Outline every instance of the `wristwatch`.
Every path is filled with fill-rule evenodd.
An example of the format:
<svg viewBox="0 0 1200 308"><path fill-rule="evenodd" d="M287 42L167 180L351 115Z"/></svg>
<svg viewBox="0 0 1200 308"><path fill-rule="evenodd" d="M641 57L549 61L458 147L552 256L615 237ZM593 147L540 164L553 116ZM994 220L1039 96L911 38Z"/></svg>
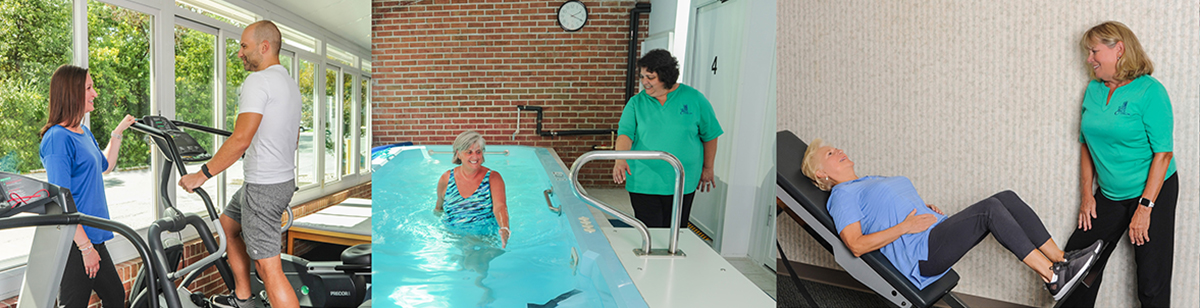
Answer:
<svg viewBox="0 0 1200 308"><path fill-rule="evenodd" d="M201 170L202 174L206 176L206 179L209 179L214 176L210 173L206 164L204 164L203 166L202 164Z"/></svg>
<svg viewBox="0 0 1200 308"><path fill-rule="evenodd" d="M1144 198L1140 198L1139 203L1141 205L1145 206L1149 208L1153 208L1154 206L1154 202L1149 199L1147 199L1143 197Z"/></svg>

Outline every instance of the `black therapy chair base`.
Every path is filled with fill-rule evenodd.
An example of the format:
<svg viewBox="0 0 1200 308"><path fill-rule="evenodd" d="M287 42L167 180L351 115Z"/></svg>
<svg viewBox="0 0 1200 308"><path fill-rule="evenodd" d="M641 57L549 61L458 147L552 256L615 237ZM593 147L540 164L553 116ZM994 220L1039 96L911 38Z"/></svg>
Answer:
<svg viewBox="0 0 1200 308"><path fill-rule="evenodd" d="M779 131L777 135L777 197L798 215L809 226L808 230L811 235L835 256L837 263L856 279L895 305L902 308L917 307L923 308L932 306L940 300L953 307L965 307L967 306L949 291L958 284L959 276L952 269L943 277L923 289L919 289L891 264L881 252L874 251L855 258L836 233L833 221L826 208L829 193L818 189L801 173L801 159L808 145L789 131Z"/></svg>

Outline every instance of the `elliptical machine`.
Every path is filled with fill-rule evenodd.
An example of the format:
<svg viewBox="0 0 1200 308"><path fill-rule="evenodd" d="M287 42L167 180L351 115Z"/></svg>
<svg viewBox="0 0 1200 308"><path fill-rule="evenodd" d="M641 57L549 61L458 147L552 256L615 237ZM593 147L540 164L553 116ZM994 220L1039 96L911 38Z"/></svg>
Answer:
<svg viewBox="0 0 1200 308"><path fill-rule="evenodd" d="M234 280L225 257L225 242L214 245L215 240L201 218L193 213L182 214L170 202L167 188L174 186L170 181L170 170L173 164L178 169L181 176L186 174L183 163L205 161L213 157L194 138L182 131L180 127L228 137L230 132L181 121L172 120L159 116L145 116L131 127L148 135L167 158L160 179L160 197L167 206L166 214L152 225L149 240L151 248L171 268L178 268L182 255L182 243L172 237L163 242L161 232L179 232L187 225L192 225L198 232L210 255L182 270L167 275L171 280L184 277L179 290L180 297L187 296L198 306L207 307L207 298L203 294L193 293L183 289L211 265L215 265L229 291L235 289ZM361 307L369 291L367 287L371 273L370 260L370 244L362 244L346 249L341 256L342 262L334 261L312 262L296 256L281 254L281 265L302 307ZM226 236L218 221L220 216L208 195L198 187L195 192L203 200L220 237ZM138 308L146 306L141 294L148 279L141 279L147 272L142 270L132 289L138 296L131 300L131 307ZM265 287L260 279L251 279L251 291L261 299L254 304L260 307L268 306ZM293 219L292 210L288 208L288 219L283 231L290 227ZM251 277L257 278L257 272Z"/></svg>
<svg viewBox="0 0 1200 308"><path fill-rule="evenodd" d="M160 116L146 116L129 127L147 135L157 146L166 158L161 169L159 188L159 196L164 208L162 216L151 224L147 233L147 242L157 262L143 266L131 289L130 307L146 307L158 302L153 298L187 298L185 305L189 307L209 307L208 299L201 293L194 293L185 289L210 266L216 266L227 288L234 289L232 272L223 258L226 247L226 241L216 241L204 218L194 213L183 213L176 208L169 197L169 188L176 186L169 182L172 168L176 168L181 176L188 174L183 162L206 161L212 157L192 137L178 128L175 124L205 132L229 136L229 132L183 122L172 121ZM176 233L183 231L187 226L193 227L199 235L209 255L177 271L169 271L178 268L183 256L182 243L176 238L168 238L165 242L162 235L167 232ZM201 188L195 188L195 192L202 200L219 237L225 238L224 231L219 220L219 215L209 195ZM170 282L182 278L178 288L172 287L159 290L150 290L144 286L150 285L149 267L164 273L161 279Z"/></svg>

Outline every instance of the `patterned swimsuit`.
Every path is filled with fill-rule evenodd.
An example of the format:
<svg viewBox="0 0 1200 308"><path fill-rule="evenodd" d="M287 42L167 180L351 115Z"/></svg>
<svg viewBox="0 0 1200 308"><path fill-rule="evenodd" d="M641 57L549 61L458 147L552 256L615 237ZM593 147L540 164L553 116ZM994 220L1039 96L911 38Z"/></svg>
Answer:
<svg viewBox="0 0 1200 308"><path fill-rule="evenodd" d="M473 194L467 198L463 198L456 183L454 174L455 170L451 170L448 184L444 197L444 206L445 214L442 218L445 225L452 231L463 234L474 234L478 235L493 234L499 230L493 211L490 187L490 178L491 170L489 170Z"/></svg>

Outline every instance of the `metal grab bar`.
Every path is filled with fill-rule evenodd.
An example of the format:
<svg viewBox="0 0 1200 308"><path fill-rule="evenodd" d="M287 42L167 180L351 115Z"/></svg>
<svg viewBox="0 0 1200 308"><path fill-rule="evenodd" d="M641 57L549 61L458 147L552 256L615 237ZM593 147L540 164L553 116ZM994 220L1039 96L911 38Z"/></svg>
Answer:
<svg viewBox="0 0 1200 308"><path fill-rule="evenodd" d="M510 154L509 150L506 150L502 151L484 151L483 154L486 155L503 155L507 156ZM452 151L444 151L428 150L429 155L444 154L454 154L454 152Z"/></svg>
<svg viewBox="0 0 1200 308"><path fill-rule="evenodd" d="M549 210L559 215L560 216L562 215L561 210L561 208L558 208L554 207L550 198L550 194L552 193L552 187L551 189L547 189L543 191L546 202L548 206Z"/></svg>
<svg viewBox="0 0 1200 308"><path fill-rule="evenodd" d="M578 180L579 172L583 165L593 160L644 159L655 159L667 161L674 168L676 181L674 187L670 232L670 242L669 247L665 254L669 256L683 256L682 252L678 250L678 238L684 182L684 170L680 161L672 154L661 151L593 151L582 154L572 165L571 172L571 181L578 196L592 206L602 210L611 215L615 216L623 222L635 228L640 232L642 239L642 248L633 250L638 256L652 255L649 232L644 223L637 219L614 209L600 201L586 194L584 189Z"/></svg>

